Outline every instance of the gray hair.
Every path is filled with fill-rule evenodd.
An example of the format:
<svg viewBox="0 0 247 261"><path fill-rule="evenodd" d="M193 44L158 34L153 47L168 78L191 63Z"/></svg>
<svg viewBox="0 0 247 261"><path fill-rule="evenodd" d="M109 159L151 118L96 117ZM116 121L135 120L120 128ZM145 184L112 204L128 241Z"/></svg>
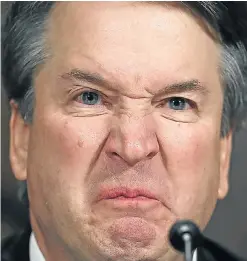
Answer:
<svg viewBox="0 0 247 261"><path fill-rule="evenodd" d="M19 106L19 110L25 121L31 123L34 109L34 100L35 98L33 84L34 75L39 66L44 63L49 54L45 49L45 35L47 22L51 10L55 2L15 2L9 12L3 29L2 60L3 66L2 66L4 85L8 95L9 99L14 99ZM220 27L224 29L222 25L222 18L218 15L219 11L225 15L229 21L231 18L225 4L219 4L208 2L188 2L184 4L197 13L212 26L220 36L222 49L222 59L221 68L224 91L224 102L221 126L221 135L224 136L232 129L234 130L243 125L247 112L247 51L243 41L234 36L232 42L224 40L226 34L230 39L229 34L234 35L235 32L227 32L226 27L224 32ZM247 16L247 11L242 17L245 26L247 24L245 16ZM237 12L244 7L239 6ZM233 31L237 28L233 28Z"/></svg>
<svg viewBox="0 0 247 261"><path fill-rule="evenodd" d="M25 121L31 123L34 109L35 95L33 85L33 81L36 72L48 57L49 53L45 49L46 31L49 14L55 2L15 2L11 7L6 17L6 21L2 29L2 36L3 40L2 47L2 60L3 66L2 70L4 85L8 95L9 99L13 99L18 105L19 110Z"/></svg>

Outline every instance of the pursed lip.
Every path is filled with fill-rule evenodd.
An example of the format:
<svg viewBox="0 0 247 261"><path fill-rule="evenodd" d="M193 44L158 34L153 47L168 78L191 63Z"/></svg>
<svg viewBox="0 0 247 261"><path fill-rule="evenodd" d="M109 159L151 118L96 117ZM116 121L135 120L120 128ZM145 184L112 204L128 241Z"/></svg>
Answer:
<svg viewBox="0 0 247 261"><path fill-rule="evenodd" d="M101 189L99 194L97 198L97 201L115 199L121 197L132 199L140 197L148 199L158 200L156 196L148 190L147 190L143 188L135 188L119 187L116 187L112 188L107 188Z"/></svg>

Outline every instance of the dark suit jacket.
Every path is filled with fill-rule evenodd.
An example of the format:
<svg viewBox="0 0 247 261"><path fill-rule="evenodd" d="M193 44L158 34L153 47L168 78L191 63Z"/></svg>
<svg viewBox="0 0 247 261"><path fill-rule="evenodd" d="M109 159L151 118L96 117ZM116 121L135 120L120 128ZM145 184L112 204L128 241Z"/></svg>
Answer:
<svg viewBox="0 0 247 261"><path fill-rule="evenodd" d="M11 236L11 237L4 240L1 245L2 251L2 261L29 261L29 240L32 229L29 224L26 229L19 235L15 236ZM197 249L198 257L198 261L247 261L239 258L234 255L214 242L207 238L204 239L203 247Z"/></svg>

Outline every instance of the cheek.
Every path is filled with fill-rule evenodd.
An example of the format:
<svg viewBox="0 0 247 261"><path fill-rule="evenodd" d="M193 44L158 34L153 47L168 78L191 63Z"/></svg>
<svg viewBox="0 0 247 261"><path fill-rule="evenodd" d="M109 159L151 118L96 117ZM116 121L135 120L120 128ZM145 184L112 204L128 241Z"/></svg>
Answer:
<svg viewBox="0 0 247 261"><path fill-rule="evenodd" d="M63 216L72 222L71 218L75 219L83 213L88 213L88 205L86 197L86 179L101 144L107 136L107 120L99 117L85 119L77 117L73 118L69 117L54 115L38 121L38 123L34 124L31 136L30 151L28 166L28 179L29 187L30 205L36 216L39 216L40 210L43 214L40 223L47 229L46 225L55 220L60 227L60 219L57 219L57 215ZM69 215L72 211L75 215Z"/></svg>
<svg viewBox="0 0 247 261"><path fill-rule="evenodd" d="M94 157L98 150L100 145L104 140L107 135L107 130L106 121L100 119L96 117L90 119L76 118L68 119L65 117L59 121L54 122L46 124L49 124L44 128L48 129L50 137L48 139L53 145L47 146L51 155L55 155L56 158L59 162L64 168L76 171L78 167L80 172L82 175L84 171L91 162L90 159L94 158ZM83 162L83 168L81 167ZM71 170L71 175L73 172Z"/></svg>
<svg viewBox="0 0 247 261"><path fill-rule="evenodd" d="M215 126L208 126L197 124L190 124L169 123L169 127L162 126L162 129L166 128L165 135L161 136L161 144L162 154L164 155L166 164L167 172L171 181L172 187L175 211L179 214L178 212L183 212L183 215L187 215L190 216L197 209L203 210L200 206L208 202L212 205L217 195L218 184L219 180L219 132L211 132L215 130Z"/></svg>
<svg viewBox="0 0 247 261"><path fill-rule="evenodd" d="M30 167L29 171L32 181L38 183L34 185L37 186L41 181L43 184L42 189L45 190L44 194L52 192L53 194L57 193L57 194L74 193L80 193L81 198L82 190L85 186L85 182L88 172L92 166L91 165L96 157L100 146L103 142L107 135L107 131L106 120L98 117L87 119L77 117L73 118L69 118L64 116L58 117L57 115L53 117L47 118L35 125L33 131L34 135L31 139L31 151L29 159Z"/></svg>
<svg viewBox="0 0 247 261"><path fill-rule="evenodd" d="M160 134L162 144L161 148L166 156L167 160L167 167L170 168L177 166L176 169L180 168L181 171L189 170L189 169L193 170L197 168L201 169L202 164L206 166L210 163L215 162L219 160L219 146L220 138L218 132L212 132L212 130L215 130L215 126L208 126L196 124L176 123L169 123L168 122L169 126L163 126L159 129L165 134ZM191 171L191 175L196 176L198 175L195 172Z"/></svg>

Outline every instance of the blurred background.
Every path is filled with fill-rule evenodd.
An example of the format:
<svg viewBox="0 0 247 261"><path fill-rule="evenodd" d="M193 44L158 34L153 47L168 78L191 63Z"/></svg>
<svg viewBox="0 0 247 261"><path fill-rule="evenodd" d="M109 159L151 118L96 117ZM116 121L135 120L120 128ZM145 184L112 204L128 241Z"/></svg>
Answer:
<svg viewBox="0 0 247 261"><path fill-rule="evenodd" d="M205 234L237 254L247 259L247 130L239 132L235 135L234 139L232 161L230 173L230 190L228 196L222 201L218 202L216 209L210 222L206 229ZM12 234L22 230L27 220L27 210L23 204L22 205L18 199L18 190L20 183L16 181L11 171L9 160L9 117L10 115L8 102L2 87L1 92L1 161L2 195L1 199L2 213L1 225L2 231L1 235L2 239ZM12 2L1 2L1 19L3 20L7 9Z"/></svg>

